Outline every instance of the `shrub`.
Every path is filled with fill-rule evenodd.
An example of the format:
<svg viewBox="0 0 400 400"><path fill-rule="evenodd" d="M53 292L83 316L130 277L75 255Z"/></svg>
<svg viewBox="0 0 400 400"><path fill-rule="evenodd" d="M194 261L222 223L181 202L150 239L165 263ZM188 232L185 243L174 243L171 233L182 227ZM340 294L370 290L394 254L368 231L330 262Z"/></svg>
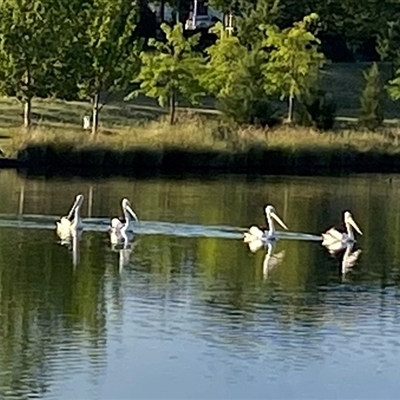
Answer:
<svg viewBox="0 0 400 400"><path fill-rule="evenodd" d="M360 101L361 105L361 110L359 120L360 125L370 130L375 130L382 125L384 117L383 116L382 104L383 98L383 89L380 77L380 73L377 64L374 62L369 70L363 72L365 81L365 87L361 95Z"/></svg>
<svg viewBox="0 0 400 400"><path fill-rule="evenodd" d="M334 125L337 107L336 103L331 93L328 93L323 90L317 90L310 93L303 101L299 113L299 118L300 124L304 125L313 126L320 130L328 130L332 129Z"/></svg>

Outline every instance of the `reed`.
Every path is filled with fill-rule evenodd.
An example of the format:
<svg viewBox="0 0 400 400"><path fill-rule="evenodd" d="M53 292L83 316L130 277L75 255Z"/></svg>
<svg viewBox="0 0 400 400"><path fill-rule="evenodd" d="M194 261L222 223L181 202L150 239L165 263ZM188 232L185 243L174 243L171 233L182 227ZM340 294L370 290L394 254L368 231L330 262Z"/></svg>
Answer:
<svg viewBox="0 0 400 400"><path fill-rule="evenodd" d="M396 128L387 128L379 132L373 132L344 129L338 131L324 132L298 127L281 126L274 129L268 129L227 125L216 119L184 112L180 116L176 125L170 126L163 117L141 126L102 129L96 137L92 137L89 133L74 129L57 129L38 126L29 132L14 132L10 149L13 156L31 166L46 165L54 168L65 167L99 167L116 170L128 167L139 169L170 171L181 170L211 170L218 169L233 172L291 172L332 170L377 171L396 170L400 168L400 147L399 142L400 130Z"/></svg>

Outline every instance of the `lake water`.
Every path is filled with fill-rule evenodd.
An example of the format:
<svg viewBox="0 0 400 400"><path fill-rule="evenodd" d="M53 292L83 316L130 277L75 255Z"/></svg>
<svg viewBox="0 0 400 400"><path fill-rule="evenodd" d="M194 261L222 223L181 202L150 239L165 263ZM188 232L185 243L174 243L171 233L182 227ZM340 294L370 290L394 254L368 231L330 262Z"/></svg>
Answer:
<svg viewBox="0 0 400 400"><path fill-rule="evenodd" d="M245 177L128 179L124 178L100 178L96 179L27 177L5 169L0 175L0 399L81 399L186 398L210 399L229 398L298 399L399 398L400 342L400 176L371 175L344 177ZM252 253L241 240L242 228L264 223L263 208L264 204L274 204L278 214L293 232L318 234L340 221L344 210L350 209L363 232L353 250L359 252L353 266L342 271L343 258L331 256L319 241L279 239L271 257L278 264L265 270L266 249ZM112 248L106 229L110 217L121 214L120 200L128 196L141 221L134 241L126 250ZM66 214L78 192L86 196L82 214L87 228L72 249L60 244L54 228L56 217Z"/></svg>

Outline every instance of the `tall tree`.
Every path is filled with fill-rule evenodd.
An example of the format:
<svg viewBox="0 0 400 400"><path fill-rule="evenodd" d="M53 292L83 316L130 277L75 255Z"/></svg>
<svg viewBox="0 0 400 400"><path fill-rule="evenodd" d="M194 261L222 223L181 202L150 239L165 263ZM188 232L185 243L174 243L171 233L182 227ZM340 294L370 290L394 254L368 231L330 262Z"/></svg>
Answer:
<svg viewBox="0 0 400 400"><path fill-rule="evenodd" d="M245 46L241 44L238 37L232 36L223 28L222 24L218 24L212 31L218 34L218 39L215 44L207 49L209 60L204 71L202 78L202 83L209 93L213 94L218 100L218 106L223 112L226 115L238 123L253 123L257 120L262 123L268 120L270 116L265 92L263 86L264 78L262 72L262 67L265 62L265 53L260 49L256 48L249 50Z"/></svg>
<svg viewBox="0 0 400 400"><path fill-rule="evenodd" d="M76 61L81 65L78 79L81 98L90 100L92 105L92 134L97 134L99 119L99 113L104 105L107 98L115 90L123 87L128 81L128 76L132 74L131 69L137 70L138 64L136 47L140 45L136 39L135 30L140 14L141 6L135 2L127 0L93 0L90 6L82 11L78 17L82 36L80 44L80 53L83 58L77 57ZM99 98L102 94L106 95L104 99Z"/></svg>
<svg viewBox="0 0 400 400"><path fill-rule="evenodd" d="M288 122L293 122L294 100L303 96L306 96L309 92L317 83L320 69L324 63L325 59L323 55L319 50L319 46L320 42L310 30L313 23L318 22L318 15L312 14L305 17L302 21L295 23L292 27L281 30L275 26L269 27L266 32L265 46L270 49L268 61L265 65L264 69L265 81L265 88L267 93L277 93L283 98L287 98L289 103L288 112Z"/></svg>
<svg viewBox="0 0 400 400"><path fill-rule="evenodd" d="M25 128L29 128L31 124L31 105L33 96L46 96L54 87L55 81L50 79L49 71L53 71L60 62L60 51L62 45L65 23L65 2L56 0L3 0L0 4L0 90L3 94L16 96L23 103L23 121Z"/></svg>
<svg viewBox="0 0 400 400"><path fill-rule="evenodd" d="M195 35L187 39L183 36L183 25L179 23L172 28L166 24L162 24L161 27L166 36L166 43L154 40L149 41L150 46L154 46L155 51L143 52L140 56L142 64L140 72L135 81L140 83L140 89L131 93L127 98L131 98L135 96L139 93L143 93L150 97L157 98L160 106L164 107L168 101L170 110L170 122L172 125L175 121L175 110L177 97L180 97L192 103L197 102L198 98L204 94L200 84L200 80L203 62L203 57L193 50L199 39L199 35Z"/></svg>

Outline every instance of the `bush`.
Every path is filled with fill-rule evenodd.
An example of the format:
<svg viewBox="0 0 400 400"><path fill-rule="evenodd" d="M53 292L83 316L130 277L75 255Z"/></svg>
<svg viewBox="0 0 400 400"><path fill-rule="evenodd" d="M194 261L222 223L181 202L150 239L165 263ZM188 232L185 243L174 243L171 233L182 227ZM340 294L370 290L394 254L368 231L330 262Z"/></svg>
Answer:
<svg viewBox="0 0 400 400"><path fill-rule="evenodd" d="M380 77L380 73L377 64L374 62L369 70L363 72L365 81L365 87L361 95L360 101L361 105L361 110L359 120L360 125L370 130L375 130L382 125L384 117L382 108L383 94L383 89Z"/></svg>
<svg viewBox="0 0 400 400"><path fill-rule="evenodd" d="M278 109L272 104L270 100L266 98L262 99L251 99L245 98L239 94L236 96L220 98L217 103L217 108L230 119L239 124L244 124L259 125L263 127L268 126L270 127L277 124L279 120L276 114Z"/></svg>
<svg viewBox="0 0 400 400"><path fill-rule="evenodd" d="M303 125L313 126L320 130L328 130L332 129L334 125L337 107L336 103L331 93L328 93L323 90L317 90L310 93L302 102L299 112L299 122Z"/></svg>

